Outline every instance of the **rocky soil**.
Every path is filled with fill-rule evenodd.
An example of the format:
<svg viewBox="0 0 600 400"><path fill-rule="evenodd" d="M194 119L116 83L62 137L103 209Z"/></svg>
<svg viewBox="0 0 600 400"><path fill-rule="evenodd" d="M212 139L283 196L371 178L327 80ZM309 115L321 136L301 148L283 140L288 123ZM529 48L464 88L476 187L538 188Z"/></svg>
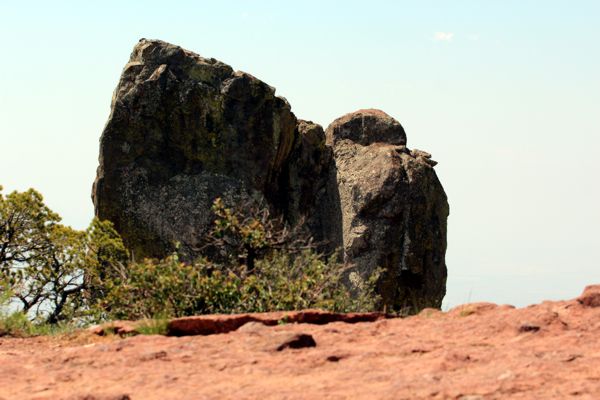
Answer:
<svg viewBox="0 0 600 400"><path fill-rule="evenodd" d="M471 399L559 399L567 398L600 399L600 286L589 286L579 298L569 301L543 303L520 309L487 303L466 304L444 313L429 309L414 317L388 319L375 316L364 318L348 317L346 322L337 321L318 325L304 322L324 322L322 315L316 319L297 314L272 327L263 324L281 320L268 315L195 318L177 322L181 336L206 326L229 327L219 334L171 337L141 335L123 338L117 335L99 336L89 331L58 337L43 337L24 339L0 338L0 399L137 399ZM250 321L237 327L243 318Z"/></svg>

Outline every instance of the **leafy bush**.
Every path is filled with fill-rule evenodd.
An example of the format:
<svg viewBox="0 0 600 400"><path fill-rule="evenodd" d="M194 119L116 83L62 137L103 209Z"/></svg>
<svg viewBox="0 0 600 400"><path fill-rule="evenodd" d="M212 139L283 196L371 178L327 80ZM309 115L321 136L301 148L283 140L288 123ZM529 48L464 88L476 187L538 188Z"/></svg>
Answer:
<svg viewBox="0 0 600 400"><path fill-rule="evenodd" d="M10 313L0 312L0 336L25 337L32 335L33 328L33 324L28 319L26 314L17 311Z"/></svg>
<svg viewBox="0 0 600 400"><path fill-rule="evenodd" d="M336 262L324 260L313 252L307 250L294 257L279 250L267 257L257 260L253 273L249 274L244 264L230 269L202 258L193 264L187 264L179 261L175 254L162 260L146 260L142 263L130 264L121 279L114 283L107 283L108 294L98 305L105 312L104 319L135 319L162 316L176 317L197 314L259 312L319 308L340 312L359 311L372 311L377 305L378 299L373 290L377 276L373 276L371 281L359 288L354 289L359 293L353 294L342 282L343 267Z"/></svg>
<svg viewBox="0 0 600 400"><path fill-rule="evenodd" d="M10 311L9 308L12 294L6 283L0 285L0 336L23 336L29 332L29 321L24 313L16 311Z"/></svg>
<svg viewBox="0 0 600 400"><path fill-rule="evenodd" d="M167 335L168 329L169 319L161 317L155 318L142 320L136 328L137 332L143 335Z"/></svg>
<svg viewBox="0 0 600 400"><path fill-rule="evenodd" d="M74 325L68 323L52 324L42 321L30 321L26 313L19 310L15 310L11 305L12 294L6 285L0 285L0 336L25 337L41 335L50 335L68 332L74 329Z"/></svg>
<svg viewBox="0 0 600 400"><path fill-rule="evenodd" d="M157 315L178 316L212 313L232 313L319 308L336 311L371 311L378 305L379 299L373 290L380 273L375 273L367 282L357 282L350 288L343 282L347 270L333 258L327 260L313 250L310 240L300 232L289 229L279 221L271 219L265 209L247 205L234 209L226 207L219 198L212 206L216 216L213 228L206 237L205 255L191 264L181 262L176 253L162 260L146 260L141 263L133 263L123 268L111 279L104 281L106 296L97 304L105 318L124 319L153 317Z"/></svg>
<svg viewBox="0 0 600 400"><path fill-rule="evenodd" d="M255 261L268 256L275 251L284 251L290 254L297 254L305 250L315 250L311 238L300 223L293 228L286 225L281 217L273 218L270 214L268 206L255 199L240 202L233 207L227 207L220 197L214 200L211 210L215 216L213 226L205 236L203 246L198 250L205 256L215 262L228 265L245 265L250 272L254 269Z"/></svg>
<svg viewBox="0 0 600 400"><path fill-rule="evenodd" d="M0 192L0 282L7 286L20 306L20 312L38 317L44 314L49 322L56 323L65 318L76 305L71 302L78 301L82 277L82 264L81 249L83 245L83 234L65 226L59 224L60 217L46 206L41 195L36 190L31 189L21 193L15 191L4 197Z"/></svg>
<svg viewBox="0 0 600 400"><path fill-rule="evenodd" d="M22 314L39 323L45 322L54 324L84 317L87 313L92 294L97 295L101 288L92 286L96 281L83 278L107 272L112 264L127 262L127 256L124 246L110 223L94 220L87 231L78 231L60 224L60 217L46 206L41 195L31 188L25 192L12 192L4 197L0 191L0 282L12 295L12 307Z"/></svg>
<svg viewBox="0 0 600 400"><path fill-rule="evenodd" d="M310 238L301 228L291 229L280 219L272 218L267 208L255 201L228 208L220 199L215 199L212 210L216 218L200 248L192 250L202 255L192 263L182 262L176 253L161 260L147 260L132 262L122 240L110 222L94 219L86 231L78 231L60 224L60 217L46 206L41 195L33 189L3 196L0 188L0 281L5 298L9 292L10 313L1 314L0 331L28 334L54 326L112 319L166 318L176 316L211 313L253 312L320 308L336 311L371 311L380 303L374 291L378 273L365 281L356 275L349 275L342 264L317 253Z"/></svg>

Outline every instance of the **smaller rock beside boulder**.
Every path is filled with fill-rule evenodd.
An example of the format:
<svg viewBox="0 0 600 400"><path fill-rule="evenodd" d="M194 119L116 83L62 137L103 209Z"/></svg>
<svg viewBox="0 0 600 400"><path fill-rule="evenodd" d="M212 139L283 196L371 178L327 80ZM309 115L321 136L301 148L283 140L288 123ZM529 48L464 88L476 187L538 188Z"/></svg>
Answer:
<svg viewBox="0 0 600 400"><path fill-rule="evenodd" d="M435 164L428 153L406 148L406 136L401 124L380 110L360 110L336 119L326 130L327 143L332 144L340 203L344 261L356 270L355 280L364 279L379 267L384 269L379 291L385 304L396 309L409 309L413 312L425 307L440 307L444 296L447 272L445 262L446 238L446 222L449 212L447 198L433 168Z"/></svg>

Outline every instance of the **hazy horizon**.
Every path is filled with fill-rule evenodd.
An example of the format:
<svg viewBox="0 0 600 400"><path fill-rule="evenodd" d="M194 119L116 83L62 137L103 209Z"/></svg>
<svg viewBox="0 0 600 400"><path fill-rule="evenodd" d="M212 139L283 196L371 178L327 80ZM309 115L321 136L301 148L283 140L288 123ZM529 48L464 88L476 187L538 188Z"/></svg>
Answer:
<svg viewBox="0 0 600 400"><path fill-rule="evenodd" d="M90 194L98 161L99 139L110 110L111 96L133 47L141 37L164 40L245 71L277 88L277 94L288 99L297 118L312 120L326 127L335 118L360 108L379 108L399 120L406 130L409 147L428 151L439 164L435 168L449 198L447 266L449 276L444 308L471 301L488 301L522 306L548 299L575 298L587 284L600 283L600 267L596 254L600 246L600 188L598 184L600 141L600 3L589 1L514 1L495 2L387 1L303 2L296 6L275 1L185 2L162 3L105 1L98 5L72 1L0 4L0 32L5 39L0 67L0 133L1 137L0 182L6 192L33 187L42 193L48 205L62 216L64 223L83 230L94 216Z"/></svg>

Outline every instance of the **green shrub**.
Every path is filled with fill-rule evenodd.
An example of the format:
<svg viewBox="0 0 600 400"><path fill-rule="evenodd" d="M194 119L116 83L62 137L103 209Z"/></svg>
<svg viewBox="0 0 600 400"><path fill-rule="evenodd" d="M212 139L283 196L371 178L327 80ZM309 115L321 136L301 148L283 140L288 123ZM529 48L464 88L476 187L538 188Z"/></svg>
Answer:
<svg viewBox="0 0 600 400"><path fill-rule="evenodd" d="M216 217L213 228L207 237L203 250L206 255L189 264L181 262L176 253L162 260L145 260L140 263L131 263L110 278L103 281L105 296L96 304L97 314L107 319L127 319L150 318L160 315L174 317L198 314L257 312L318 308L340 312L357 311L372 311L378 306L379 299L374 290L379 274L378 270L366 281L354 279L352 284L345 284L347 272L344 267L333 258L327 259L314 250L310 240L297 231L290 230L278 221L271 219L265 209L253 207L226 208L218 198L213 207Z"/></svg>
<svg viewBox="0 0 600 400"><path fill-rule="evenodd" d="M267 206L263 202L253 199L242 201L231 207L226 206L222 199L218 198L214 201L211 209L215 217L212 228L208 231L204 238L203 244L199 250L201 254L216 263L226 265L245 265L250 274L254 268L256 260L264 258L276 251L282 251L294 255L306 250L315 250L311 238L302 225L298 224L294 228L290 228L281 217L277 218L272 217Z"/></svg>
<svg viewBox="0 0 600 400"><path fill-rule="evenodd" d="M137 332L143 335L166 335L168 332L168 327L169 319L162 317L157 317L155 318L142 320L136 328Z"/></svg>
<svg viewBox="0 0 600 400"><path fill-rule="evenodd" d="M371 311L380 303L373 289L380 273L376 272L367 280L351 274L340 263L317 253L310 237L299 227L291 229L279 218L272 218L267 207L255 200L229 207L217 198L213 205L214 223L199 248L184 250L202 256L191 263L184 263L176 253L160 260L130 261L128 252L111 223L94 219L86 231L78 231L60 224L60 217L45 205L41 195L33 190L2 195L0 186L0 285L4 285L2 293L11 310L0 313L0 333L26 335L59 331L87 323L115 319L164 318L211 313L255 312L317 308L338 311Z"/></svg>
<svg viewBox="0 0 600 400"><path fill-rule="evenodd" d="M27 315L18 311L8 313L0 313L0 336L25 337L30 336L33 329L32 324L27 317Z"/></svg>
<svg viewBox="0 0 600 400"><path fill-rule="evenodd" d="M50 324L44 321L31 321L26 313L20 310L16 310L11 305L11 301L13 296L7 284L0 282L0 336L25 337L43 335L52 335L71 331L75 328L71 323L54 324Z"/></svg>
<svg viewBox="0 0 600 400"><path fill-rule="evenodd" d="M261 312L280 310L296 310L310 308L318 308L340 312L359 311L372 311L377 306L378 298L374 293L376 276L352 293L342 280L344 269L338 262L324 260L316 253L307 250L294 257L277 250L267 257L257 260L252 274L248 273L245 265L231 266L216 265L206 259L201 259L193 264L187 264L179 261L175 254L162 260L146 260L142 263L130 263L123 279L107 284L107 295L98 305L105 319L129 319L152 318L158 315L173 317L199 314Z"/></svg>
<svg viewBox="0 0 600 400"><path fill-rule="evenodd" d="M110 222L93 220L88 231L78 231L60 224L60 217L46 206L41 195L33 189L23 192L16 191L4 196L0 185L0 284L6 285L6 290L11 293L11 307L20 314L14 314L17 321L24 318L15 315L20 315L35 322L35 327L41 327L46 323L53 325L68 324L73 321L83 321L89 314L90 304L95 304L95 297L103 297L102 288L97 280L93 278L111 273L116 267L127 263L127 253L120 238Z"/></svg>

